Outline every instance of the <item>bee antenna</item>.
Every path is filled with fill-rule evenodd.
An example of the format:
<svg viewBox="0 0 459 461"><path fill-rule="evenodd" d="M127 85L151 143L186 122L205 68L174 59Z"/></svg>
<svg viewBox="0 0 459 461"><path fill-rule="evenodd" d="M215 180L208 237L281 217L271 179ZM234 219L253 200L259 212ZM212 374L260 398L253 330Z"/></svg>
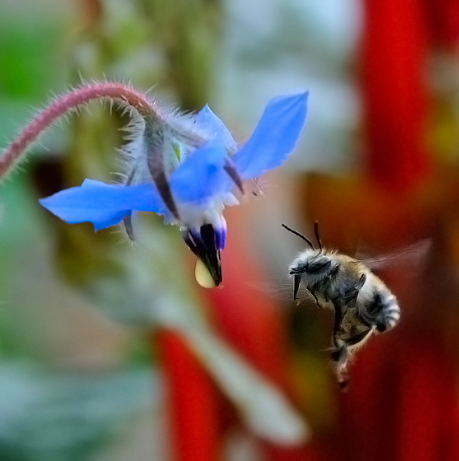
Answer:
<svg viewBox="0 0 459 461"><path fill-rule="evenodd" d="M314 224L314 230L316 239L320 250L322 251L323 247L322 248L322 243L320 238L318 224L319 226L317 219Z"/></svg>
<svg viewBox="0 0 459 461"><path fill-rule="evenodd" d="M287 230L296 235L305 241L313 250L315 249L313 243L306 237L300 233L292 229L284 224L282 224L282 228L283 227Z"/></svg>

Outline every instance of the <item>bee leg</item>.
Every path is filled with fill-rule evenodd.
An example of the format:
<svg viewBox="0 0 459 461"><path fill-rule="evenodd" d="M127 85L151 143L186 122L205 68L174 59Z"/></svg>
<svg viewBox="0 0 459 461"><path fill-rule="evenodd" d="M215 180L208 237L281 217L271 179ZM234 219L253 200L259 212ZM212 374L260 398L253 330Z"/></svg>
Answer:
<svg viewBox="0 0 459 461"><path fill-rule="evenodd" d="M336 374L339 387L344 391L346 389L349 381L349 375L347 366L348 356L349 356L346 344L343 340L339 338L339 334L343 317L342 308L340 304L334 303L335 314L334 321L333 342L336 348L331 355L332 359L335 363L336 369Z"/></svg>
<svg viewBox="0 0 459 461"><path fill-rule="evenodd" d="M348 350L345 344L342 344L333 351L331 355L332 359L335 363L336 371L336 375L339 387L343 390L347 387L349 380L349 375L347 366L348 356Z"/></svg>
<svg viewBox="0 0 459 461"><path fill-rule="evenodd" d="M311 289L307 288L308 292L313 296L316 303L319 308L323 308L322 307L317 297L313 291Z"/></svg>
<svg viewBox="0 0 459 461"><path fill-rule="evenodd" d="M337 348L341 347L338 340L338 336L343 318L341 306L338 304L334 303L333 305L335 310L334 320L333 339L334 344Z"/></svg>
<svg viewBox="0 0 459 461"><path fill-rule="evenodd" d="M337 372L337 376L338 384L341 390L344 391L348 388L350 378L347 366L347 362L338 368Z"/></svg>
<svg viewBox="0 0 459 461"><path fill-rule="evenodd" d="M349 374L347 365L349 356L349 351L348 346L354 346L365 340L373 332L373 328L364 331L344 341L342 339L335 337L335 342L336 348L331 355L336 367L336 375L339 386L343 391L347 388L349 381Z"/></svg>

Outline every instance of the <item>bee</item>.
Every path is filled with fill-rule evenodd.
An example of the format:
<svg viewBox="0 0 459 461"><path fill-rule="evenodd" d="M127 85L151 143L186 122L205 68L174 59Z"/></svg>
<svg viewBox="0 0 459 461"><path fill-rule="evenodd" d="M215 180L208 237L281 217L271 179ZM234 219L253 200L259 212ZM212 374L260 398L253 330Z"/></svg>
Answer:
<svg viewBox="0 0 459 461"><path fill-rule="evenodd" d="M338 251L324 249L319 234L317 221L314 227L318 248L305 236L283 224L284 228L303 239L308 246L289 266L289 272L293 279L293 299L299 303L298 294L301 283L320 307L331 307L334 311L334 323L332 341L331 358L334 363L339 386L344 389L349 382L348 360L354 350L361 346L375 333L382 333L395 327L400 318L400 308L397 299L382 280L372 272L369 265L394 259L396 255L376 259L365 262L337 252ZM410 254L419 253L426 248L425 240L398 253Z"/></svg>

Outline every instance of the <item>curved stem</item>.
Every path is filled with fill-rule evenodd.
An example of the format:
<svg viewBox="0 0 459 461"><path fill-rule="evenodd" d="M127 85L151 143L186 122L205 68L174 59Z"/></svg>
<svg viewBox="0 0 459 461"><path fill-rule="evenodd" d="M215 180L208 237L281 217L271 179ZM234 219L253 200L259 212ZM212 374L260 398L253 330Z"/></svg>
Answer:
<svg viewBox="0 0 459 461"><path fill-rule="evenodd" d="M154 102L149 100L147 96L125 85L118 83L97 83L78 88L63 96L51 104L41 112L28 124L11 144L6 149L0 158L0 181L12 169L25 153L28 147L49 127L59 118L69 111L94 100L103 99L116 100L127 107L135 109L143 119L154 118L159 118L158 108Z"/></svg>

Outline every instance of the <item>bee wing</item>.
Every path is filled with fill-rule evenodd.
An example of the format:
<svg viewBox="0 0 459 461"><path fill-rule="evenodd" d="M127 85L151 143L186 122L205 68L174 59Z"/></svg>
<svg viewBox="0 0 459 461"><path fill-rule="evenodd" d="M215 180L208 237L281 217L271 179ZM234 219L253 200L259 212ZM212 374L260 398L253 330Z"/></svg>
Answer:
<svg viewBox="0 0 459 461"><path fill-rule="evenodd" d="M292 281L278 280L273 282L255 281L247 281L246 284L250 287L259 292L265 294L269 297L275 299L284 303L293 301L293 290ZM298 292L298 297L300 301L312 299L311 295L301 283Z"/></svg>
<svg viewBox="0 0 459 461"><path fill-rule="evenodd" d="M292 295L292 289L290 284L287 285L286 282L277 282L253 281L247 281L246 285L255 290L266 295L271 298L281 301L287 301Z"/></svg>
<svg viewBox="0 0 459 461"><path fill-rule="evenodd" d="M356 255L356 259L360 260L365 265L372 270L388 268L400 267L416 269L420 269L431 247L432 242L431 239L423 239L411 245L406 246L392 252L374 257L365 257L360 254Z"/></svg>

